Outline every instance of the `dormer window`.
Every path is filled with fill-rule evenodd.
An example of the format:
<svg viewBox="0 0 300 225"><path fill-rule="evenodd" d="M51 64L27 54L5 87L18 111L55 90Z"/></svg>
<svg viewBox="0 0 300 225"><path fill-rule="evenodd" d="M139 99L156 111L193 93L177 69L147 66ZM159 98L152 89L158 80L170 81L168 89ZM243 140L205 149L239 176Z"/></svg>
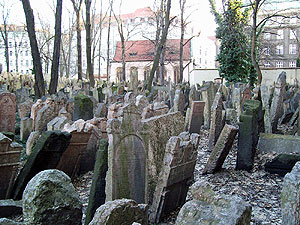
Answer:
<svg viewBox="0 0 300 225"><path fill-rule="evenodd" d="M128 54L131 56L136 56L137 54L137 52L132 52Z"/></svg>

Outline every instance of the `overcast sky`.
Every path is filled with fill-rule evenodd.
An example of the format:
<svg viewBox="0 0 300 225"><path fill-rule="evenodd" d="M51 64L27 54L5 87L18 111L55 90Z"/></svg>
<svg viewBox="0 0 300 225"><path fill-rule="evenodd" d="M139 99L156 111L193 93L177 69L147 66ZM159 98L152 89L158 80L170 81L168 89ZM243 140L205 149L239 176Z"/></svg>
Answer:
<svg viewBox="0 0 300 225"><path fill-rule="evenodd" d="M208 0L187 0L186 4L191 15L189 20L193 22L195 32L201 31L201 33L206 33L209 35L213 35L215 28L214 18L210 12ZM54 16L55 4L56 0L30 0L31 6L33 9L35 16L35 21L38 27L40 17L42 21L46 21L54 27ZM150 6L153 10L153 0L123 0L121 7L121 13L127 13L134 12L135 9ZM25 23L25 19L21 1L19 0L0 0L6 2L13 5L11 9L10 18L11 23ZM73 13L73 9L70 0L63 0L63 22L69 21L69 15ZM179 0L173 0L171 8L171 14L175 15L179 13ZM100 0L92 0L97 2L96 6L100 11ZM120 4L120 0L115 0L115 7L117 8ZM103 0L104 3L108 2L108 0ZM104 8L108 6L102 7Z"/></svg>

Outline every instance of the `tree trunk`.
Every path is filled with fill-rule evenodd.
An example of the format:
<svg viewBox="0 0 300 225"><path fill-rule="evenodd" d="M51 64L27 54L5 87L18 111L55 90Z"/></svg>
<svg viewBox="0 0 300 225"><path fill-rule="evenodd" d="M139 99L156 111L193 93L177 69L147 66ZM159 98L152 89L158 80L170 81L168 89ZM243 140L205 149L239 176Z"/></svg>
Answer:
<svg viewBox="0 0 300 225"><path fill-rule="evenodd" d="M78 80L82 80L82 53L81 36L80 19L80 7L77 13L76 11L76 24L77 40L77 64L78 76Z"/></svg>
<svg viewBox="0 0 300 225"><path fill-rule="evenodd" d="M106 71L107 75L107 81L111 80L110 79L109 71L110 61L109 63L110 59L110 36L111 20L112 8L112 3L111 1L111 6L109 7L111 7L109 16L108 27L107 45L107 63L106 61L107 65Z"/></svg>
<svg viewBox="0 0 300 225"><path fill-rule="evenodd" d="M51 78L50 82L49 91L50 94L54 94L57 92L59 65L60 52L61 36L61 26L62 6L62 0L57 0L56 12L55 17L55 32L54 47L52 64L51 69Z"/></svg>
<svg viewBox="0 0 300 225"><path fill-rule="evenodd" d="M86 48L87 66L87 72L90 82L90 87L92 87L92 89L95 85L95 81L94 79L93 68L91 58L91 27L90 14L91 0L85 0L86 8L86 25L85 23L86 31Z"/></svg>
<svg viewBox="0 0 300 225"><path fill-rule="evenodd" d="M184 13L185 5L186 1L184 0L180 0L181 15L181 28L180 43L179 60L179 82L180 84L183 80L183 69L184 71L183 62L183 58L184 36L185 26L184 17Z"/></svg>
<svg viewBox="0 0 300 225"><path fill-rule="evenodd" d="M23 7L26 19L27 29L30 42L32 58L33 58L33 65L34 69L35 81L34 88L36 97L41 98L44 94L45 96L45 87L43 75L42 70L41 61L39 52L38 47L35 30L35 26L34 19L33 10L31 9L30 2L29 0L22 0Z"/></svg>
<svg viewBox="0 0 300 225"><path fill-rule="evenodd" d="M15 60L16 68L16 72L18 72L18 58L19 60L18 56L17 43L15 40Z"/></svg>
<svg viewBox="0 0 300 225"><path fill-rule="evenodd" d="M126 79L126 66L125 53L126 49L125 48L125 43L124 38L125 37L121 38L122 50L122 72L121 81L124 81L125 83Z"/></svg>
<svg viewBox="0 0 300 225"><path fill-rule="evenodd" d="M147 85L147 89L150 93L151 91L153 78L159 62L161 52L164 45L165 44L168 32L168 29L170 24L170 20L169 15L170 17L171 0L167 0L167 9L165 17L165 27L163 31L162 32L162 36L159 42L159 44L157 50L155 54L154 60L152 68L150 72L150 76Z"/></svg>

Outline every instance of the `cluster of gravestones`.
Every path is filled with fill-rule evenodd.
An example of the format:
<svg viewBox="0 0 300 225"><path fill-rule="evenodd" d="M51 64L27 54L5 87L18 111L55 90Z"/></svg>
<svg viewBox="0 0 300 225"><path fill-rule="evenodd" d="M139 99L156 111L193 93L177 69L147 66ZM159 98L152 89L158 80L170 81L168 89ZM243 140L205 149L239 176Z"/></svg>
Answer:
<svg viewBox="0 0 300 225"><path fill-rule="evenodd" d="M267 165L266 170L284 175L290 171L297 161L297 155L286 154L299 150L299 138L294 135L277 134L279 125L288 124L293 132L297 132L299 109L299 94L297 86L288 88L282 72L273 88L261 86L261 92L251 89L246 85L238 83L227 87L218 83L206 82L201 85L190 87L186 84L175 87L170 83L166 86L154 86L152 93L146 95L137 85L99 86L91 91L88 84L75 87L69 92L62 92L33 101L24 87L15 94L5 91L0 93L0 193L0 199L22 199L22 203L10 200L5 201L0 217L8 216L12 212L19 212L18 208L23 207L24 221L29 224L81 224L82 206L70 180L77 175L94 169L93 179L89 195L89 201L86 213L85 224L158 223L163 216L167 215L178 207L182 207L177 220L177 224L195 224L205 219L209 221L220 221L230 224L250 224L251 210L250 205L237 198L215 197L208 184L196 182L191 188L193 200L185 203L188 190L193 180L193 175L197 159L200 128L209 129L209 143L210 156L203 173L214 173L220 171L238 133L238 147L236 169L251 171L256 149L263 152L272 150L283 154ZM299 188L297 174L297 166L286 178L286 191L282 193L285 208L291 205L297 209L300 203L290 199L289 193L293 189ZM16 111L20 118L20 140L26 143L26 151L27 159L22 162L18 161L23 147L14 142ZM285 221L299 220L296 212L283 214ZM297 182L292 183L290 177L296 177Z"/></svg>

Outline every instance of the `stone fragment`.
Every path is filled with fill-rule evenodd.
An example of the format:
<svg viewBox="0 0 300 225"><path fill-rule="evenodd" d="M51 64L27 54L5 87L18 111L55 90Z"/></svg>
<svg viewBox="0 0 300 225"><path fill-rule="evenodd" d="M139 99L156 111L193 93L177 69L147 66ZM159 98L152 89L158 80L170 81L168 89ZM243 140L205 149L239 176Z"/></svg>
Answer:
<svg viewBox="0 0 300 225"><path fill-rule="evenodd" d="M55 169L57 165L60 160L62 154L68 146L71 138L71 134L65 132L55 131L45 131L37 141L32 150L32 151L23 167L21 168L20 172L17 177L14 185L12 191L11 198L16 199L20 199L24 189L28 182L33 177L38 173L43 170L50 169Z"/></svg>
<svg viewBox="0 0 300 225"><path fill-rule="evenodd" d="M27 224L43 224L80 225L82 217L82 205L78 194L73 186L69 177L61 171L53 169L55 170L46 170L38 173L30 180L23 194L23 210L24 222Z"/></svg>
<svg viewBox="0 0 300 225"><path fill-rule="evenodd" d="M105 203L105 190L106 180L105 182L106 173L108 169L108 144L107 140L103 139L102 138L99 142L99 149L96 156L96 161L93 176L93 178L90 190L88 206L87 208L85 222L86 225L91 221L97 208L98 208Z"/></svg>
<svg viewBox="0 0 300 225"><path fill-rule="evenodd" d="M281 195L281 204L282 220L282 224L289 225L291 225L300 224L300 215L299 211L300 205L300 191L299 193L300 187L300 162L297 162L293 168L291 172L286 174L283 181Z"/></svg>
<svg viewBox="0 0 300 225"><path fill-rule="evenodd" d="M190 115L189 114L188 131L191 133L200 133L200 129L203 123L204 117L203 118L204 112L205 102L201 101L194 101L190 104L192 104Z"/></svg>
<svg viewBox="0 0 300 225"><path fill-rule="evenodd" d="M119 200L109 201L107 202L103 205L98 208L93 219L89 224L90 225L99 225L97 224L106 225L110 225L115 224L113 225L122 224L131 224L135 222L137 222L143 225L147 225L148 224L147 207L144 205L140 204L138 205L135 201L127 199L117 199Z"/></svg>
<svg viewBox="0 0 300 225"><path fill-rule="evenodd" d="M210 173L214 173L220 170L231 148L236 135L238 131L238 128L226 124L223 129L211 153L208 161L204 169L203 174Z"/></svg>
<svg viewBox="0 0 300 225"><path fill-rule="evenodd" d="M259 152L266 152L287 153L291 153L295 152L296 153L300 153L300 137L291 135L271 134L264 133L260 133L260 135L257 148Z"/></svg>
<svg viewBox="0 0 300 225"><path fill-rule="evenodd" d="M266 171L273 174L279 174L280 176L284 176L288 173L291 172L292 169L296 163L296 162L300 161L300 155L292 154L281 154L277 156L271 161L266 163L265 166L265 171Z"/></svg>
<svg viewBox="0 0 300 225"><path fill-rule="evenodd" d="M16 99L15 94L9 93L0 93L0 132L10 132L15 133L15 127L16 109Z"/></svg>

